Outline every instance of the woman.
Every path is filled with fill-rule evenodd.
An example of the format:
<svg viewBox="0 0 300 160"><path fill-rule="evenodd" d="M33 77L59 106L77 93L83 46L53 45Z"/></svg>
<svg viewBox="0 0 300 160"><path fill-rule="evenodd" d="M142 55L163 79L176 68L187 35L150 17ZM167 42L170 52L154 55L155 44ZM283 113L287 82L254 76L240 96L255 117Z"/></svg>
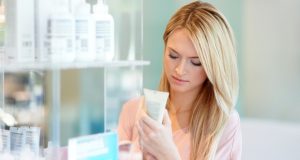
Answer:
<svg viewBox="0 0 300 160"><path fill-rule="evenodd" d="M233 34L230 26L224 16L214 7L211 4L198 1L195 1L180 8L170 20L167 26L163 37L165 46L163 61L163 71L160 83L159 90L168 92L170 94L167 105L167 110L164 116L163 124L158 123L147 116L142 115L139 110L139 103L143 103L143 99L139 98L131 100L124 105L120 118L118 131L120 141L125 140L132 141L136 150L141 150L146 159L173 160L179 159L186 160L197 160L228 159L233 160L241 158L241 136L239 115L234 109L238 93L238 83L237 60Z"/></svg>

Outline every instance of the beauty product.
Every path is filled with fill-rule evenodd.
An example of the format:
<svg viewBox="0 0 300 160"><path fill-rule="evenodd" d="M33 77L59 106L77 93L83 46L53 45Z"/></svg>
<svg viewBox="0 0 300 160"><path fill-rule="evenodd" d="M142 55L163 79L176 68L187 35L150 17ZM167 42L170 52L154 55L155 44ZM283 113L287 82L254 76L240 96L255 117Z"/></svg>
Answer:
<svg viewBox="0 0 300 160"><path fill-rule="evenodd" d="M10 127L11 144L11 153L14 155L20 155L21 152L24 146L25 142L25 130L22 128L14 127Z"/></svg>
<svg viewBox="0 0 300 160"><path fill-rule="evenodd" d="M6 28L5 32L6 36L5 35L6 51L6 59L13 61L31 62L35 60L34 47L34 32L35 28L34 23L34 0L6 0L5 3Z"/></svg>
<svg viewBox="0 0 300 160"><path fill-rule="evenodd" d="M23 130L25 130L25 146L29 146L30 151L34 153L35 156L38 156L39 154L39 150L40 134L40 128L38 127L22 127Z"/></svg>
<svg viewBox="0 0 300 160"><path fill-rule="evenodd" d="M113 60L115 54L114 47L114 22L113 18L108 12L108 6L103 3L103 0L98 0L98 4L94 6L94 10L95 28L95 48L96 58L99 60L104 60L109 61Z"/></svg>
<svg viewBox="0 0 300 160"><path fill-rule="evenodd" d="M0 0L0 63L1 63L3 59L4 61L5 42L5 18L4 9L5 9L3 1L4 0Z"/></svg>
<svg viewBox="0 0 300 160"><path fill-rule="evenodd" d="M58 62L56 61L65 62L70 62L75 60L75 50L74 52L75 45L74 41L75 37L75 33L74 18L70 12L69 10L68 1L66 0L54 0L54 5L51 12L50 18L48 19L47 26L48 48L48 53L47 53L49 56L51 61Z"/></svg>
<svg viewBox="0 0 300 160"><path fill-rule="evenodd" d="M95 39L94 34L95 36L95 31L94 27L95 25L93 17L91 13L91 6L84 1L86 0L81 0L79 4L77 6L75 12L75 32L76 60L81 61L90 61L95 59Z"/></svg>
<svg viewBox="0 0 300 160"><path fill-rule="evenodd" d="M35 0L35 25L35 56L38 61L50 61L49 48L49 41L50 37L48 37L48 29L47 24L49 20L50 16L52 10L51 10L53 2L54 1L44 0Z"/></svg>
<svg viewBox="0 0 300 160"><path fill-rule="evenodd" d="M161 123L162 123L163 119L163 116L166 105L168 99L169 93L167 92L155 91L157 90L144 89L145 103L145 109L147 114L153 119Z"/></svg>
<svg viewBox="0 0 300 160"><path fill-rule="evenodd" d="M0 153L4 153L5 152L9 153L10 151L10 131L5 129L2 129L1 127L0 132L0 136L1 140L0 141L1 141L0 146Z"/></svg>
<svg viewBox="0 0 300 160"><path fill-rule="evenodd" d="M15 160L14 156L12 155L8 152L3 152L5 153L0 153L0 159L3 160Z"/></svg>
<svg viewBox="0 0 300 160"><path fill-rule="evenodd" d="M30 148L28 145L25 145L25 146L22 150L19 157L21 158L19 159L26 160L35 160L39 159L38 155L35 155L35 154Z"/></svg>

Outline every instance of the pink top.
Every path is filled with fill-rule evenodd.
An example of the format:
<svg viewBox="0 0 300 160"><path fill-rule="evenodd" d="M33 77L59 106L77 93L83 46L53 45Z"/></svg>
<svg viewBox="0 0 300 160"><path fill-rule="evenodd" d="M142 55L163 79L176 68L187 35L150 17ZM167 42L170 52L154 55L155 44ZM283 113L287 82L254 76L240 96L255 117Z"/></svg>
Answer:
<svg viewBox="0 0 300 160"><path fill-rule="evenodd" d="M237 111L233 111L230 116L228 123L226 126L220 141L218 147L216 155L216 160L241 160L242 141L239 115ZM138 114L139 98L131 100L124 104L122 111L120 115L118 130L119 137L119 141L128 140L133 142L135 151L140 151L139 143L138 138L138 133L137 129L135 125L140 115ZM190 150L190 134L187 129L182 129L173 132L173 139L176 145L182 160L189 160Z"/></svg>

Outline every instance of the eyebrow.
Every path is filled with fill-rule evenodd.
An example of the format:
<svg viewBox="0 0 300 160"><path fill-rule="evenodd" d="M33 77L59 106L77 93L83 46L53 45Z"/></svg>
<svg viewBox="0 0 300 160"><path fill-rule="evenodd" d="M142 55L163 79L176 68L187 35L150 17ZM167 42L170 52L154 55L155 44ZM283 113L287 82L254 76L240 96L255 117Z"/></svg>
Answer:
<svg viewBox="0 0 300 160"><path fill-rule="evenodd" d="M170 47L168 47L171 51L177 54L182 55L174 49ZM197 56L193 56L195 57L189 57L187 58L192 58L192 59L196 58L200 58Z"/></svg>

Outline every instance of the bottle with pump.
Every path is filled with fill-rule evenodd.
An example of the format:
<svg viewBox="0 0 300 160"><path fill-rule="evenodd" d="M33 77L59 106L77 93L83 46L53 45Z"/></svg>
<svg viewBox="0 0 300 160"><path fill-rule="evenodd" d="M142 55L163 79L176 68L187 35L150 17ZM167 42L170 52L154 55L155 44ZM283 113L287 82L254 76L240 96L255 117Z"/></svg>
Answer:
<svg viewBox="0 0 300 160"><path fill-rule="evenodd" d="M108 12L108 6L104 4L103 0L98 0L98 3L94 6L94 10L95 28L95 48L96 58L99 60L109 61L113 60L114 56L114 22L113 18Z"/></svg>
<svg viewBox="0 0 300 160"><path fill-rule="evenodd" d="M93 28L94 24L95 25L93 17L91 13L91 7L87 2L86 4L86 0L80 0L80 2L77 6L75 12L75 32L76 60L81 61L91 61L95 59L95 39L93 36L95 35L95 31Z"/></svg>
<svg viewBox="0 0 300 160"><path fill-rule="evenodd" d="M35 0L35 48L36 46L35 51L36 60L39 61L49 61L50 59L48 51L49 51L49 45L48 30L49 28L47 27L51 12L53 7L49 7L53 5L53 1L45 0Z"/></svg>
<svg viewBox="0 0 300 160"><path fill-rule="evenodd" d="M0 0L0 64L1 62L4 58L5 40L5 21L4 6L3 0Z"/></svg>
<svg viewBox="0 0 300 160"><path fill-rule="evenodd" d="M47 52L49 59L54 62L58 61L70 62L75 60L75 50L74 52L75 45L74 41L75 29L74 17L72 15L69 10L68 1L69 0L54 0L54 5L52 8L51 14L48 20L47 25L47 43L48 47Z"/></svg>

